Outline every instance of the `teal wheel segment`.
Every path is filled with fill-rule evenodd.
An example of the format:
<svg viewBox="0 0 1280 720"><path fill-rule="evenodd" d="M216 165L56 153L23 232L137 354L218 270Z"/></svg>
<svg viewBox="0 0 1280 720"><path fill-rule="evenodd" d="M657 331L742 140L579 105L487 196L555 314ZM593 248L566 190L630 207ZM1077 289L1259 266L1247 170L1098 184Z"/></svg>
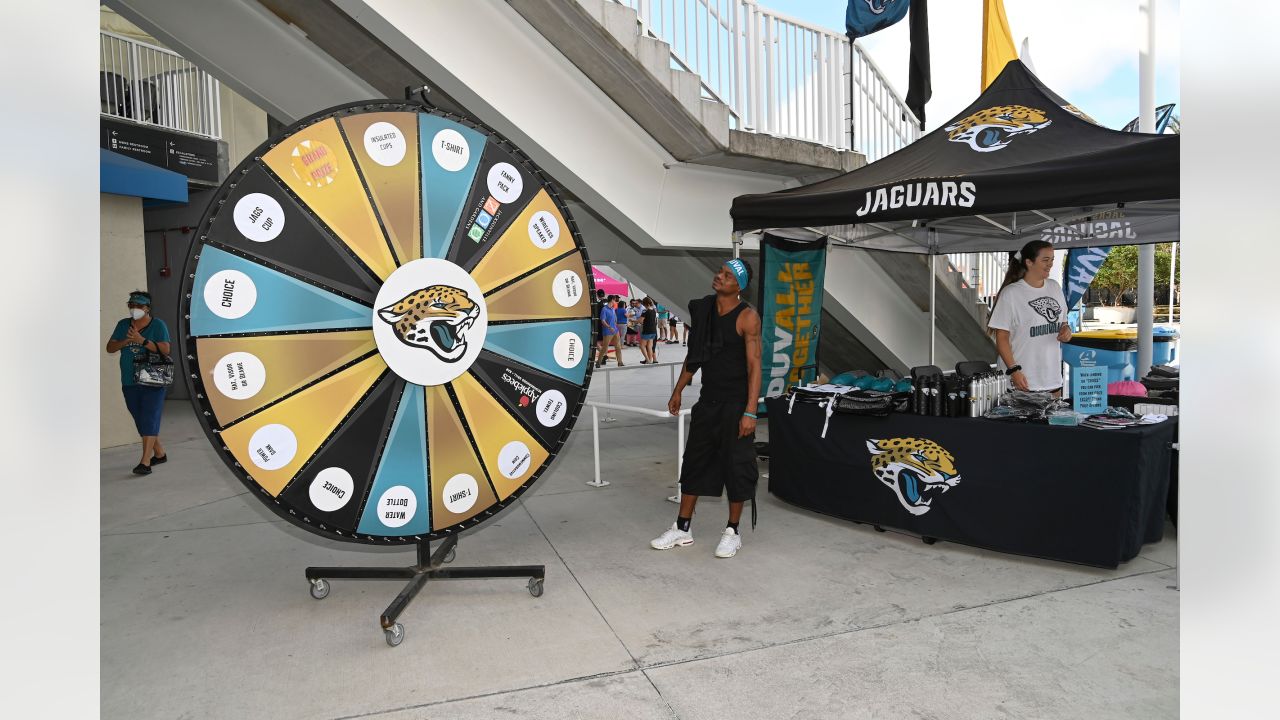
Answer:
<svg viewBox="0 0 1280 720"><path fill-rule="evenodd" d="M463 208L476 180L476 174L487 143L485 135L467 126L437 115L421 114L419 118L421 165L423 258L445 258L459 224Z"/></svg>
<svg viewBox="0 0 1280 720"><path fill-rule="evenodd" d="M190 305L190 329L193 336L328 329L370 328L372 324L372 308L228 252L206 245L200 249L200 260L195 274Z"/></svg>
<svg viewBox="0 0 1280 720"><path fill-rule="evenodd" d="M358 533L374 536L391 536L396 537L428 534L431 530L430 519L431 502L428 487L429 478L424 387L407 382L358 527Z"/></svg>
<svg viewBox="0 0 1280 720"><path fill-rule="evenodd" d="M490 325L487 331L485 349L497 354L506 356L578 385L584 384L590 349L592 320L588 319L518 323Z"/></svg>

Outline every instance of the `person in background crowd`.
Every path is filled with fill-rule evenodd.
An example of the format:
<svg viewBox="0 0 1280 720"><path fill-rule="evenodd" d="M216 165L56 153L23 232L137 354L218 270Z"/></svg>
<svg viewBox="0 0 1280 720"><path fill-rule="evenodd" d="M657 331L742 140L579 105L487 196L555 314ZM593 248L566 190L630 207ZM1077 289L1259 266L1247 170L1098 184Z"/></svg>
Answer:
<svg viewBox="0 0 1280 720"><path fill-rule="evenodd" d="M658 342L665 342L668 338L667 329L667 319L670 314L666 307L659 303L655 305L658 328Z"/></svg>
<svg viewBox="0 0 1280 720"><path fill-rule="evenodd" d="M133 419L142 442L141 461L131 472L140 475L150 475L153 465L168 462L167 454L159 438L159 431L166 388L137 385L134 375L134 358L143 357L149 352L169 355L171 347L169 331L163 321L151 316L151 296L147 291L135 290L127 300L130 317L119 321L106 345L106 353L120 352L122 390L126 406Z"/></svg>
<svg viewBox="0 0 1280 720"><path fill-rule="evenodd" d="M677 339L679 319L673 312L668 319L669 330L667 344L675 344L679 342Z"/></svg>
<svg viewBox="0 0 1280 720"><path fill-rule="evenodd" d="M623 352L623 341L627 326L627 311L624 300L619 296L613 296L615 316L615 322L617 329L617 333L614 338L618 366L623 366L622 358Z"/></svg>
<svg viewBox="0 0 1280 720"><path fill-rule="evenodd" d="M744 260L736 258L726 261L712 279L713 295L689 302L689 312L697 331L691 339L682 372L668 404L669 413L679 416L683 392L699 369L702 373L700 396L693 409L680 477L680 507L676 523L649 544L656 550L692 545L691 521L699 496L719 497L727 488L730 518L714 554L720 558L734 557L742 545L738 527L745 500L753 500L753 527L757 511L754 500L758 474L754 441L761 377L761 319L758 312L740 298L751 280L751 270Z"/></svg>
<svg viewBox="0 0 1280 720"><path fill-rule="evenodd" d="M997 297L988 326L995 334L999 365L1009 376L1014 388L1026 391L1047 392L1059 395L1062 388L1062 358L1060 344L1071 341L1072 333L1066 319L1066 304L1060 284L1049 278L1054 265L1054 252L1050 243L1038 240L1027 243L1019 253L1010 253L1009 268Z"/></svg>
<svg viewBox="0 0 1280 720"><path fill-rule="evenodd" d="M592 362L594 363L604 356L597 357L598 352L604 338L604 328L600 310L605 305L606 299L606 293L601 289L595 289L595 299L593 304L595 333L597 339L596 343L592 346Z"/></svg>
<svg viewBox="0 0 1280 720"><path fill-rule="evenodd" d="M640 364L652 364L657 362L654 344L657 337L657 327L656 306L652 298L646 297L643 301L643 311L641 321L640 347L645 359Z"/></svg>
<svg viewBox="0 0 1280 720"><path fill-rule="evenodd" d="M599 345L597 355L597 367L603 367L607 359L609 346L614 342L618 331L614 309L613 297L609 296L601 304L597 319L600 325ZM619 364L621 361L621 354L619 350L618 356Z"/></svg>
<svg viewBox="0 0 1280 720"><path fill-rule="evenodd" d="M627 335L628 341L628 345L634 347L639 347L640 343L640 322L643 311L640 299L632 298L627 309L628 327Z"/></svg>

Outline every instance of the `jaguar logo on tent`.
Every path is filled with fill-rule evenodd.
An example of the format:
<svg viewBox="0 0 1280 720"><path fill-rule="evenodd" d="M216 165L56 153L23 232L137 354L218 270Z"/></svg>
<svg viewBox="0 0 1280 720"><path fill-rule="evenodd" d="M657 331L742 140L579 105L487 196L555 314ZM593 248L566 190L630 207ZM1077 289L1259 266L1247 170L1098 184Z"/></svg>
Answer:
<svg viewBox="0 0 1280 720"><path fill-rule="evenodd" d="M980 152L993 152L1009 146L1015 137L1034 133L1053 124L1043 110L1020 105L1005 105L985 109L972 114L961 120L945 127L949 141L968 144L971 149Z"/></svg>
<svg viewBox="0 0 1280 720"><path fill-rule="evenodd" d="M893 492L903 507L913 515L923 515L931 509L933 500L955 487L962 480L951 454L935 442L926 439L908 438L893 438L882 440L868 439L867 448L871 455L871 468L876 477Z"/></svg>

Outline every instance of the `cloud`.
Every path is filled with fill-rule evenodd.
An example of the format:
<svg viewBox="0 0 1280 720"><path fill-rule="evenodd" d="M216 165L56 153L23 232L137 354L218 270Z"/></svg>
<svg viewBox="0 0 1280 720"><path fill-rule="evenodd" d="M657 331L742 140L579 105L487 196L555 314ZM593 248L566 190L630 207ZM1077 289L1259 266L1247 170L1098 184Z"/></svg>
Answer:
<svg viewBox="0 0 1280 720"><path fill-rule="evenodd" d="M1129 103L1131 108L1137 105L1136 73L1140 24L1137 3L1131 0L1004 0L1015 44L1020 48L1024 38L1029 37L1032 60L1040 78L1066 99L1093 90L1131 65L1136 78L1131 88L1118 87L1097 102L1110 108ZM933 98L926 107L927 127L932 130L965 108L979 94L982 20L982 0L936 0L929 5ZM905 96L909 47L908 22L903 22L859 41L885 73L900 95ZM1156 58L1160 85L1177 88L1180 62L1179 0L1157 0ZM1102 116L1102 108L1082 107L1088 113Z"/></svg>

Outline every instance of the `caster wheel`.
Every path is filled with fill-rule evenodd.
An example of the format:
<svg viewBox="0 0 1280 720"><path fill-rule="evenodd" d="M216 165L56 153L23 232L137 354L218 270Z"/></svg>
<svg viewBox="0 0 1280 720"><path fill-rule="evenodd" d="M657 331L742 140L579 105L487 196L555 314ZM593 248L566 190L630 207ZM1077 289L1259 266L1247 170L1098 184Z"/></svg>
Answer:
<svg viewBox="0 0 1280 720"><path fill-rule="evenodd" d="M327 581L323 579L316 579L311 581L310 593L313 598L317 600L321 600L327 597L331 589L331 587Z"/></svg>
<svg viewBox="0 0 1280 720"><path fill-rule="evenodd" d="M938 539L931 537L921 537L922 541L927 545L932 545L936 543Z"/></svg>
<svg viewBox="0 0 1280 720"><path fill-rule="evenodd" d="M384 632L387 644L392 647L396 647L402 643L405 635L403 625L397 622L390 628L385 629Z"/></svg>
<svg viewBox="0 0 1280 720"><path fill-rule="evenodd" d="M442 561L446 564L451 563L455 560L456 556L456 545L448 551L444 557Z"/></svg>
<svg viewBox="0 0 1280 720"><path fill-rule="evenodd" d="M528 583L527 587L530 595L536 598L542 596L544 591L544 578L531 578Z"/></svg>
<svg viewBox="0 0 1280 720"><path fill-rule="evenodd" d="M878 525L873 526L876 532L882 532L880 533L886 532L884 528Z"/></svg>

